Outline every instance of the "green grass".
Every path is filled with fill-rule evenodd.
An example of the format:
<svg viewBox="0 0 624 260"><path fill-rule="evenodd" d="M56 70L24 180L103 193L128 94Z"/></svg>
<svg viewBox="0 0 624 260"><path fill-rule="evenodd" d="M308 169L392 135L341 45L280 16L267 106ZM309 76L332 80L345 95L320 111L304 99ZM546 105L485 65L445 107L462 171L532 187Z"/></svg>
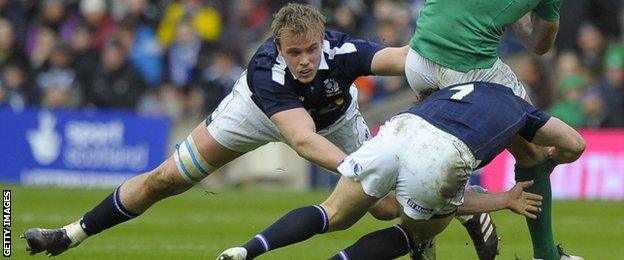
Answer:
<svg viewBox="0 0 624 260"><path fill-rule="evenodd" d="M288 211L293 208L321 202L330 192L326 191L303 192L224 190L209 194L198 188L159 203L139 218L102 233L85 241L82 245L59 256L59 259L213 259L224 249L241 244ZM624 252L624 202L574 201L556 201L554 205L556 238L570 252L581 255L589 259L622 259ZM63 189L55 188L39 188L2 185L12 190L12 223L13 241L12 259L43 259L48 257L41 255L30 257L25 253L26 243L17 236L29 227L58 227L75 220L110 193L110 190ZM348 231L321 235L299 244L271 252L260 259L326 259L353 242L362 235L376 229L390 226L394 222L380 222L367 216ZM507 212L500 212L493 215L502 239L500 243L501 254L499 259L531 259L531 246L526 226L522 218ZM456 220L449 227L438 239L438 259L477 259L470 240L463 228Z"/></svg>

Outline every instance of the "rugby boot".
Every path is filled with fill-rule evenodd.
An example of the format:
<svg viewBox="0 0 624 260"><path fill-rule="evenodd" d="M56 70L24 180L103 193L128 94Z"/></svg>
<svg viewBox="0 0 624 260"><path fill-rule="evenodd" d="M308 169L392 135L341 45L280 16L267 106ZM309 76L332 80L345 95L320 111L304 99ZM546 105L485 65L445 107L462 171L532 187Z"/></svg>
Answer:
<svg viewBox="0 0 624 260"><path fill-rule="evenodd" d="M67 250L70 246L72 241L71 240L64 229L48 229L30 228L20 237L26 239L28 245L26 250L32 255L36 254L40 252L45 251L48 256L54 256L59 254Z"/></svg>
<svg viewBox="0 0 624 260"><path fill-rule="evenodd" d="M235 248L230 248L221 253L217 258L217 260L243 260L245 259L247 255L247 251L245 248L241 247L233 247Z"/></svg>
<svg viewBox="0 0 624 260"><path fill-rule="evenodd" d="M496 227L489 213L474 214L467 222L462 223L468 232L472 240L478 256L480 260L491 260L495 258L495 256L499 254L498 247L499 238L496 231Z"/></svg>
<svg viewBox="0 0 624 260"><path fill-rule="evenodd" d="M562 245L557 245L557 249L561 257L560 256L560 260L584 260L584 258L579 256L571 255L566 254L561 246Z"/></svg>

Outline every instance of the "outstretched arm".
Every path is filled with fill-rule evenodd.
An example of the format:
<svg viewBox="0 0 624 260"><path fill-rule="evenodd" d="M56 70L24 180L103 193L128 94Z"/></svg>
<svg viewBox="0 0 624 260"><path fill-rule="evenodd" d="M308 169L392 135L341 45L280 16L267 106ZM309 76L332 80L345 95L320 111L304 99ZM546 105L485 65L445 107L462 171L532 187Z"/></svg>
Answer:
<svg viewBox="0 0 624 260"><path fill-rule="evenodd" d="M290 146L302 157L325 168L337 173L337 167L342 159L344 159L347 155L327 139L316 133L316 128L312 119L306 110L302 108L296 108L288 110L282 111L272 115L270 119L276 124L280 131L287 141Z"/></svg>
<svg viewBox="0 0 624 260"><path fill-rule="evenodd" d="M535 194L523 191L526 188L532 185L534 181L530 181L526 182L518 182L513 188L506 192L496 193L480 193L473 191L470 189L465 192L464 204L458 207L457 214L460 215L469 215L478 213L496 211L504 209L508 209L518 214L534 219L536 218L536 214L541 211L541 204L542 196Z"/></svg>
<svg viewBox="0 0 624 260"><path fill-rule="evenodd" d="M534 12L530 12L524 16L512 25L513 30L515 34L526 48L539 55L545 54L553 46L559 27L559 21L547 21L542 19Z"/></svg>
<svg viewBox="0 0 624 260"><path fill-rule="evenodd" d="M387 47L377 52L373 57L371 64L371 72L376 75L387 76L401 76L405 75L405 62L409 47L408 45L401 47Z"/></svg>

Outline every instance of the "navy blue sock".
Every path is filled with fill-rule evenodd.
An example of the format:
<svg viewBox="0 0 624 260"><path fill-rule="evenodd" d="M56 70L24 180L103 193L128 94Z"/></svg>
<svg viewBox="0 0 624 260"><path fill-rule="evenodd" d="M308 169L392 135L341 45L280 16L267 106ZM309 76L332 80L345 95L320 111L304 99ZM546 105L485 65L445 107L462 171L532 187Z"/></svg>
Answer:
<svg viewBox="0 0 624 260"><path fill-rule="evenodd" d="M91 236L116 225L129 220L139 215L140 214L133 213L129 211L123 206L119 197L119 187L114 192L107 197L90 211L84 214L84 215L80 222L81 226L87 235Z"/></svg>
<svg viewBox="0 0 624 260"><path fill-rule="evenodd" d="M408 253L411 247L411 240L407 230L400 225L391 226L393 227L372 232L360 238L356 243L341 251L330 259L335 260L352 260L356 259L360 260L371 259L369 260L386 259L395 259Z"/></svg>
<svg viewBox="0 0 624 260"><path fill-rule="evenodd" d="M321 206L313 205L293 210L282 217L243 246L247 251L247 259L252 259L268 251L303 241L317 234L323 233L327 231L329 223L327 215L325 211Z"/></svg>

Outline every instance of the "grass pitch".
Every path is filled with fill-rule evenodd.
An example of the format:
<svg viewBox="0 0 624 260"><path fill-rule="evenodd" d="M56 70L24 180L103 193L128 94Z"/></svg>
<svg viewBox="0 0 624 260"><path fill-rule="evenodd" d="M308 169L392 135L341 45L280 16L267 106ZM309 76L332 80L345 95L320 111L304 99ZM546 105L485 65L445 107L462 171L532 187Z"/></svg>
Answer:
<svg viewBox="0 0 624 260"><path fill-rule="evenodd" d="M244 243L262 229L293 208L319 203L328 195L330 191L293 192L257 190L222 190L212 193L196 188L176 197L161 202L138 218L88 239L83 244L60 255L60 259L214 259L224 249ZM554 201L555 237L569 252L583 256L587 259L624 259L624 202L572 201ZM28 227L59 227L76 219L110 193L110 189L103 190L69 189L11 186L2 185L12 190L12 259L43 259L48 257L41 254L31 257L26 254L26 242L18 237ZM365 234L376 229L387 227L395 223L377 221L368 215L348 231L320 235L302 243L271 252L258 259L327 259ZM493 215L501 238L499 259L531 259L531 246L527 229L523 218L508 212L498 212ZM477 259L469 237L456 220L438 238L437 249L439 259Z"/></svg>

